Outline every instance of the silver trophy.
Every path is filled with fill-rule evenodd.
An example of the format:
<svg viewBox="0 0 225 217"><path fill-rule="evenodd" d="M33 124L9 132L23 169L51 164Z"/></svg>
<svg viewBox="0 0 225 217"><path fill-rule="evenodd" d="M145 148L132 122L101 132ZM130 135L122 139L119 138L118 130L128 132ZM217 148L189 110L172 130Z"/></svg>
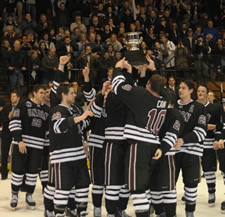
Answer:
<svg viewBox="0 0 225 217"><path fill-rule="evenodd" d="M139 32L129 32L127 33L126 34L126 38L127 44L131 45L131 49L130 49L131 51L138 50L139 50L139 46L140 44L143 40L143 38L139 36L143 33Z"/></svg>
<svg viewBox="0 0 225 217"><path fill-rule="evenodd" d="M132 47L129 50L125 51L125 56L127 61L132 65L137 65L148 64L147 60L146 59L145 55L140 49L139 51L139 46L140 44L143 40L143 38L139 36L143 33L139 32L129 32L127 33L126 34L126 41L127 45L129 45Z"/></svg>

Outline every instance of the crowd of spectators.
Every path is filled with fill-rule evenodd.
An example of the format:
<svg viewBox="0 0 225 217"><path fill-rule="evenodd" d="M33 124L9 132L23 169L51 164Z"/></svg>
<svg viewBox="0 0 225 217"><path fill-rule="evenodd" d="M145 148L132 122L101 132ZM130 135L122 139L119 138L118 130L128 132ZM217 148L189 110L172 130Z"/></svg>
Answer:
<svg viewBox="0 0 225 217"><path fill-rule="evenodd" d="M113 67L117 61L123 57L125 51L130 49L126 42L126 33L135 31L142 32L143 41L140 45L140 49L154 60L159 73L163 75L171 74L175 69L179 76L189 76L188 69L192 68L196 78L203 78L203 82L207 84L208 78L213 79L213 74L216 68L217 75L216 79L223 79L225 63L223 56L225 52L225 0L144 0L126 0L122 1L102 0L37 0L2 0L0 4L0 38L1 42L0 55L0 74L1 84L10 84L12 88L17 90L22 94L22 88L24 84L24 80L30 84L41 83L45 84L52 80L58 64L59 56L67 54L72 56L66 71L68 80L73 81L79 79L79 70L85 67L88 62L91 70L91 77L93 84L100 85L107 77L108 68Z"/></svg>

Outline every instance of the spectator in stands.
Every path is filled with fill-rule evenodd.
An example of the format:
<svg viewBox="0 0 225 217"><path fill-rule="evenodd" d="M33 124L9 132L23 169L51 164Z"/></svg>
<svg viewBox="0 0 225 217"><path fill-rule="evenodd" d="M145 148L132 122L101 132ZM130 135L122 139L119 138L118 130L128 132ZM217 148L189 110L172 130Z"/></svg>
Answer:
<svg viewBox="0 0 225 217"><path fill-rule="evenodd" d="M130 24L133 23L134 23L134 18L132 14L131 13L131 9L127 8L125 11L125 14L122 16L121 21L124 22L125 26L126 33L127 32L131 31L129 30L130 28Z"/></svg>
<svg viewBox="0 0 225 217"><path fill-rule="evenodd" d="M40 83L40 76L41 78L40 71L41 61L40 56L37 50L32 50L31 59L30 58L31 63L30 64L30 68L29 72L31 72L29 76L30 76L30 80L32 84L36 84Z"/></svg>
<svg viewBox="0 0 225 217"><path fill-rule="evenodd" d="M94 27L94 29L96 33L100 33L100 35L103 30L104 32L103 24L102 27L99 23L98 17L96 16L92 16L91 22L89 28L90 30L90 27Z"/></svg>
<svg viewBox="0 0 225 217"><path fill-rule="evenodd" d="M118 29L116 24L115 24L113 19L111 18L108 19L109 28L112 33L118 33Z"/></svg>
<svg viewBox="0 0 225 217"><path fill-rule="evenodd" d="M142 41L140 45L139 46L141 51L146 55L147 53L148 48L149 49L145 41Z"/></svg>
<svg viewBox="0 0 225 217"><path fill-rule="evenodd" d="M92 53L92 51L91 46L87 45L85 48L85 53L81 55L77 58L78 67L81 68L85 68L85 66L89 65L90 71L90 78L93 85L99 84L97 80L98 75L98 71L99 59L99 55L98 57L97 53Z"/></svg>
<svg viewBox="0 0 225 217"><path fill-rule="evenodd" d="M108 45L112 45L115 52L116 51L120 51L122 49L122 45L121 44L117 39L117 37L115 33L112 33L110 38L107 42Z"/></svg>
<svg viewBox="0 0 225 217"><path fill-rule="evenodd" d="M105 49L104 48L104 43L102 42L102 38L101 34L97 34L96 37L96 42L99 48L98 54L102 55L103 54Z"/></svg>
<svg viewBox="0 0 225 217"><path fill-rule="evenodd" d="M198 81L202 81L203 84L207 86L209 74L208 73L209 68L207 63L208 59L208 55L210 51L209 47L204 43L203 38L202 36L198 36L196 43L196 50L195 55L196 53L195 62L195 71L196 77Z"/></svg>
<svg viewBox="0 0 225 217"><path fill-rule="evenodd" d="M15 48L10 51L9 50L7 62L7 67L9 71L9 82L11 86L12 90L17 90L21 97L23 95L24 79L24 75L23 73L26 69L26 55L20 48L21 45L19 40L15 40L14 44L13 45L14 47Z"/></svg>
<svg viewBox="0 0 225 217"><path fill-rule="evenodd" d="M111 56L110 55L108 51L105 51L103 57L100 58L99 63L99 68L100 70L99 77L101 80L106 77L107 71L109 67L113 67L115 65L114 60L115 59Z"/></svg>
<svg viewBox="0 0 225 217"><path fill-rule="evenodd" d="M8 53L11 49L9 41L6 38L2 43L0 49L0 77L1 75L0 79L2 86L2 90L7 89L8 85L8 76L7 63Z"/></svg>
<svg viewBox="0 0 225 217"><path fill-rule="evenodd" d="M121 21L125 14L127 9L131 10L131 6L129 2L129 0L125 0L124 2L123 0L123 4L119 11L118 16L119 21Z"/></svg>
<svg viewBox="0 0 225 217"><path fill-rule="evenodd" d="M48 49L45 43L45 41L44 43L43 41L39 43L38 52L40 56L41 61L43 57L47 55L48 55Z"/></svg>
<svg viewBox="0 0 225 217"><path fill-rule="evenodd" d="M48 82L53 80L55 72L57 71L57 69L59 61L57 56L56 55L56 50L54 48L50 48L48 54L42 58L41 65L42 72L41 75L41 83L44 84L48 84Z"/></svg>
<svg viewBox="0 0 225 217"><path fill-rule="evenodd" d="M25 51L26 55L28 55L32 53L28 52L32 50L32 46L28 41L27 35L23 35L22 37L21 44L21 48L20 46L21 50Z"/></svg>
<svg viewBox="0 0 225 217"><path fill-rule="evenodd" d="M161 67L164 66L163 61L163 51L161 47L161 45L159 41L156 41L154 44L152 51L153 49L152 55L149 56L153 59L153 60L155 64L156 69L159 71L163 68Z"/></svg>
<svg viewBox="0 0 225 217"><path fill-rule="evenodd" d="M186 23L182 23L181 26L181 28L179 34L179 39L183 40L187 35L187 32L188 28Z"/></svg>
<svg viewBox="0 0 225 217"><path fill-rule="evenodd" d="M22 34L26 34L31 33L29 32L35 33L37 27L37 23L36 20L31 18L31 14L27 12L25 15L24 19L23 20L20 25L20 26L22 30Z"/></svg>
<svg viewBox="0 0 225 217"><path fill-rule="evenodd" d="M58 0L55 0L54 3L54 9L56 14L55 21L56 26L69 27L70 23L70 19L69 15L71 8L72 5L67 4L68 3L70 3L70 1L67 1L66 3L67 5L67 9L65 4L64 2L60 2L59 6L58 4Z"/></svg>
<svg viewBox="0 0 225 217"><path fill-rule="evenodd" d="M165 35L163 36L162 36L161 40L162 44L161 42L161 46L163 53L163 59L165 68L170 69L174 67L175 65L175 60L174 55L175 57L175 51L176 47L172 41L168 40L167 36Z"/></svg>
<svg viewBox="0 0 225 217"><path fill-rule="evenodd" d="M73 32L75 28L79 28L80 32L83 33L87 33L87 29L85 25L83 24L81 20L81 16L79 15L75 15L75 22L71 23L70 27L70 31Z"/></svg>
<svg viewBox="0 0 225 217"><path fill-rule="evenodd" d="M169 32L169 40L171 40L177 47L179 40L179 34L177 22L173 22L172 25L172 27Z"/></svg>
<svg viewBox="0 0 225 217"><path fill-rule="evenodd" d="M222 43L222 39L220 37L217 41L216 45L212 50L212 60L211 62L212 66L210 66L214 69L216 69L216 76L217 74L216 80L224 80L225 77L224 76L223 68L225 67L224 63L225 53L225 48Z"/></svg>
<svg viewBox="0 0 225 217"><path fill-rule="evenodd" d="M160 23L159 24L159 20L155 11L156 10L153 10L151 11L149 16L147 16L146 27L148 28L152 27L153 29L157 29Z"/></svg>
<svg viewBox="0 0 225 217"><path fill-rule="evenodd" d="M107 9L107 17L108 23L111 18L114 25L115 26L117 26L119 23L118 18L113 11L112 7L110 6L108 6Z"/></svg>
<svg viewBox="0 0 225 217"><path fill-rule="evenodd" d="M84 53L86 44L88 43L87 36L85 33L83 33L80 35L80 39L78 43L77 41L78 49L78 53L79 55Z"/></svg>
<svg viewBox="0 0 225 217"><path fill-rule="evenodd" d="M71 35L71 40L76 43L79 41L80 35L81 33L79 28L77 27L75 28L74 29L74 30Z"/></svg>
<svg viewBox="0 0 225 217"><path fill-rule="evenodd" d="M26 0L25 5L26 3L26 12L30 14L31 16L33 21L36 21L36 0Z"/></svg>
<svg viewBox="0 0 225 217"><path fill-rule="evenodd" d="M14 31L15 31L18 36L20 32L20 31L18 27L18 25L14 20L13 16L10 12L7 16L7 19L4 26L3 31L5 31L5 28L8 26L12 26Z"/></svg>
<svg viewBox="0 0 225 217"><path fill-rule="evenodd" d="M104 42L109 38L111 37L112 32L110 31L109 24L106 24L104 27L104 31L100 34L103 42Z"/></svg>
<svg viewBox="0 0 225 217"><path fill-rule="evenodd" d="M211 41L213 46L216 44L217 40L219 37L219 31L214 27L213 26L213 22L212 20L208 20L207 25L208 26L203 29L203 32L205 39L208 34L212 34L213 37Z"/></svg>
<svg viewBox="0 0 225 217"><path fill-rule="evenodd" d="M14 41L15 41L17 37L16 38L16 33L13 28L13 26L7 26L5 31L4 33L3 40L6 39L10 42L10 46L13 47Z"/></svg>
<svg viewBox="0 0 225 217"><path fill-rule="evenodd" d="M61 56L67 55L68 53L72 56L70 57L73 57L73 53L74 51L78 51L78 47L76 43L76 47L72 46L71 43L71 38L68 36L67 35L64 39L64 43L57 49L57 54L58 58Z"/></svg>
<svg viewBox="0 0 225 217"><path fill-rule="evenodd" d="M159 36L160 32L165 32L163 33L168 35L170 29L169 29L166 24L166 20L163 16L160 20L160 22L157 28L156 27L156 32Z"/></svg>
<svg viewBox="0 0 225 217"><path fill-rule="evenodd" d="M44 32L49 32L50 30L51 28L52 30L52 26L47 20L47 16L45 14L41 14L40 17L40 19L37 26L36 32L37 32L39 36L42 36Z"/></svg>
<svg viewBox="0 0 225 217"><path fill-rule="evenodd" d="M15 17L15 12L16 4L16 0L6 0L5 3L5 13L7 17L9 15L7 14L12 14L13 17Z"/></svg>
<svg viewBox="0 0 225 217"><path fill-rule="evenodd" d="M46 45L47 49L52 49L50 48L56 49L55 44L51 41L50 37L49 32L44 32L40 41L39 42L39 43L44 42Z"/></svg>
<svg viewBox="0 0 225 217"><path fill-rule="evenodd" d="M98 4L98 9L94 11L93 12L93 16L97 16L98 18L99 24L100 26L104 26L106 22L107 18L107 14L105 10L103 8L103 4L104 3L100 2Z"/></svg>
<svg viewBox="0 0 225 217"><path fill-rule="evenodd" d="M179 76L179 77L186 78L188 77L188 48L184 46L183 42L179 40L178 45L175 51L176 65L176 69Z"/></svg>

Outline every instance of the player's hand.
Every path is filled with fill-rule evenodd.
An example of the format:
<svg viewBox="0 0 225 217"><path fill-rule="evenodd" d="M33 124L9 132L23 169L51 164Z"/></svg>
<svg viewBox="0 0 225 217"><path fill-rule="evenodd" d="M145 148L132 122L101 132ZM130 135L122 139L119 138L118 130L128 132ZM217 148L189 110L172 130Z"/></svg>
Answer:
<svg viewBox="0 0 225 217"><path fill-rule="evenodd" d="M152 71L155 71L156 70L155 63L150 57L149 55L146 55L146 58L149 63L150 64L146 65L146 69L147 68Z"/></svg>
<svg viewBox="0 0 225 217"><path fill-rule="evenodd" d="M102 91L102 95L105 95L105 93L109 87L110 87L111 83L110 81L107 81L103 83Z"/></svg>
<svg viewBox="0 0 225 217"><path fill-rule="evenodd" d="M178 150L184 143L183 139L182 138L178 138L176 143L174 147L175 150Z"/></svg>
<svg viewBox="0 0 225 217"><path fill-rule="evenodd" d="M64 65L69 61L71 57L67 55L63 55L65 56L60 56L60 64L64 64Z"/></svg>
<svg viewBox="0 0 225 217"><path fill-rule="evenodd" d="M83 70L82 71L83 76L85 77L89 76L90 71L88 62L87 64Z"/></svg>
<svg viewBox="0 0 225 217"><path fill-rule="evenodd" d="M162 156L162 150L161 149L157 149L154 155L154 157L152 157L152 159L157 160Z"/></svg>
<svg viewBox="0 0 225 217"><path fill-rule="evenodd" d="M218 145L219 149L224 149L224 141L225 140L221 139L218 141Z"/></svg>
<svg viewBox="0 0 225 217"><path fill-rule="evenodd" d="M23 154L26 154L27 152L26 146L24 142L22 141L21 140L18 144L19 148L19 152Z"/></svg>
<svg viewBox="0 0 225 217"><path fill-rule="evenodd" d="M119 68L123 69L124 68L124 64L125 58L124 58L120 60L116 63L115 68Z"/></svg>
<svg viewBox="0 0 225 217"><path fill-rule="evenodd" d="M214 141L213 144L213 148L214 150L218 150L219 148L218 141Z"/></svg>

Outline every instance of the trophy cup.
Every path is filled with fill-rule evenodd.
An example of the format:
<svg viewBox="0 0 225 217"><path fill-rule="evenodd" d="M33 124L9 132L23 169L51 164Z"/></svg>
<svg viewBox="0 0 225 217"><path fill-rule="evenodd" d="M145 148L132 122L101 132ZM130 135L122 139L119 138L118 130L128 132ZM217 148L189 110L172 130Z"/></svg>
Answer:
<svg viewBox="0 0 225 217"><path fill-rule="evenodd" d="M126 43L131 46L130 50L125 52L125 56L129 63L134 66L135 65L136 65L148 64L148 60L147 62L145 55L141 50L140 52L139 47L140 44L143 40L143 38L139 36L143 33L139 32L129 32L127 33L126 34Z"/></svg>

